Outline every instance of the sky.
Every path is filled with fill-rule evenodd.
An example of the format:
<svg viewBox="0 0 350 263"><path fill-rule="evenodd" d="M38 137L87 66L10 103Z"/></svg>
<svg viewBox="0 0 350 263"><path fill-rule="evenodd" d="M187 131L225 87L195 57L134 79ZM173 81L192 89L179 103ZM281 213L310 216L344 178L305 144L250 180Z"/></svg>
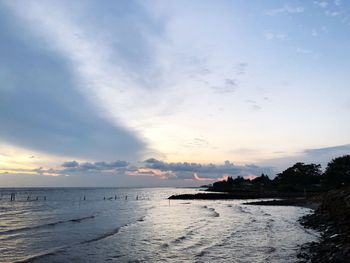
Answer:
<svg viewBox="0 0 350 263"><path fill-rule="evenodd" d="M236 0L232 1L180 0L158 1L154 0L136 1L78 1L58 0L34 1L0 0L0 186L192 186L210 183L228 176L255 176L266 173L272 177L296 162L320 163L324 169L332 158L350 153L350 94L348 70L350 66L350 2L343 0L315 1Z"/></svg>

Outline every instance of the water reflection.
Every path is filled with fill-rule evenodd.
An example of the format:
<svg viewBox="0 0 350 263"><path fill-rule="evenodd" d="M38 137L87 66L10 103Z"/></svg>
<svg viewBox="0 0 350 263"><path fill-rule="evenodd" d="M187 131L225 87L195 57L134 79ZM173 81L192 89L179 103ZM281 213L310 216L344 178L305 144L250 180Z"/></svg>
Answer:
<svg viewBox="0 0 350 263"><path fill-rule="evenodd" d="M6 193L2 190L3 197L0 204L0 262L9 262L30 258L34 262L68 261L81 262L114 261L120 262L135 261L148 261L177 262L181 261L208 262L214 260L224 262L230 261L241 262L293 262L299 245L317 238L313 232L306 232L297 222L297 218L309 212L306 208L290 207L272 207L244 206L238 200L223 201L187 201L173 200L169 202L166 198L172 194L187 193L195 191L190 189L173 189L169 188L149 189L95 189L16 189L16 202L6 198ZM27 196L38 196L39 201L27 201Z"/></svg>

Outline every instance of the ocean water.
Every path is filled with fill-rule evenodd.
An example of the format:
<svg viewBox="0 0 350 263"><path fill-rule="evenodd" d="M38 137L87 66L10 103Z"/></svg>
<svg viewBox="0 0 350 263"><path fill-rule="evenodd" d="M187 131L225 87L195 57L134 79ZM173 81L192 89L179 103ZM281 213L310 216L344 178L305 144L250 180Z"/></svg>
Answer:
<svg viewBox="0 0 350 263"><path fill-rule="evenodd" d="M262 262L296 262L299 247L306 242L315 241L318 237L317 233L303 228L297 221L298 218L312 211L306 208L296 207L247 206L243 204L246 200L195 201L167 200L171 194L192 193L199 191L195 189L165 188L52 188L50 189L0 189L0 262L164 262L245 262L249 263ZM10 202L10 192L16 192L16 201Z"/></svg>

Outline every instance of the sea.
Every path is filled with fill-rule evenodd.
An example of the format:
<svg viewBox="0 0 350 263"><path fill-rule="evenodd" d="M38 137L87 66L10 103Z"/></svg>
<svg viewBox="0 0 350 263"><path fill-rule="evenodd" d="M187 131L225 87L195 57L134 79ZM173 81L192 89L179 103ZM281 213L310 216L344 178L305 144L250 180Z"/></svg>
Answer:
<svg viewBox="0 0 350 263"><path fill-rule="evenodd" d="M243 262L247 263L268 262L298 262L297 254L304 243L315 241L319 238L319 234L300 225L297 219L312 212L309 208L286 206L256 206L243 204L253 200L167 200L169 196L176 194L198 193L199 189L174 188L30 188L10 189L0 189L0 262L173 262ZM11 193L15 194L15 200L11 201Z"/></svg>

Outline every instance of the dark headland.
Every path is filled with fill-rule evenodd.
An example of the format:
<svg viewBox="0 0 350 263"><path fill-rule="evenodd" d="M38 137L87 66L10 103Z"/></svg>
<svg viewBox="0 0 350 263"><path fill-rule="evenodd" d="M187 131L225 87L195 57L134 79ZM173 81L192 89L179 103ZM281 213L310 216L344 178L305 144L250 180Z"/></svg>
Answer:
<svg viewBox="0 0 350 263"><path fill-rule="evenodd" d="M346 155L334 159L330 162L323 173L320 165L312 164L297 163L291 167L280 173L272 180L268 176L263 174L255 179L251 180L240 177L234 179L230 177L225 181L216 182L212 185L208 186L205 191L194 194L173 195L168 199L189 200L258 199L274 199L272 200L258 200L245 203L250 205L301 206L308 207L314 209L313 213L300 219L300 223L307 228L312 228L318 230L321 234L320 238L317 242L309 243L302 247L298 256L299 262L338 263L350 263L350 155Z"/></svg>

